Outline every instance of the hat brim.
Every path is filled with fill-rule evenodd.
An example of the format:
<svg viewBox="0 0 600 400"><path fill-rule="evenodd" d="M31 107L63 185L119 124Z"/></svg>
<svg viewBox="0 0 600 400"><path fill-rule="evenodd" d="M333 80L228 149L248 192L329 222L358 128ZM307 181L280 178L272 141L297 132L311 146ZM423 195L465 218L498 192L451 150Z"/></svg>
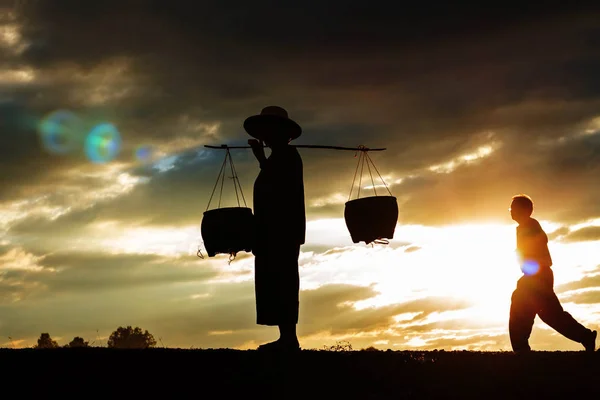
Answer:
<svg viewBox="0 0 600 400"><path fill-rule="evenodd" d="M294 121L290 119L274 115L255 115L247 118L244 122L244 128L249 135L260 140L264 140L272 134L287 134L291 140L298 138L302 133L301 127Z"/></svg>

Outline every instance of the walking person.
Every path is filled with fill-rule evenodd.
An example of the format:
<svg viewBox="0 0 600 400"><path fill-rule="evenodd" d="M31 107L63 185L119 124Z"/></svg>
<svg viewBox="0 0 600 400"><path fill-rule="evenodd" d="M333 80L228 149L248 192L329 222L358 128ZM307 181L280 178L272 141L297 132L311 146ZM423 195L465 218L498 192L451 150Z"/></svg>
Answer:
<svg viewBox="0 0 600 400"><path fill-rule="evenodd" d="M295 351L300 349L296 331L299 309L299 268L298 261L301 245L305 243L306 220L302 160L296 148L289 145L290 141L299 137L302 132L301 127L294 121L289 118L286 110L276 106L264 107L259 115L248 117L244 123L244 129L255 138L248 141L259 163L260 171L254 185L253 201L256 232L253 247L255 258L255 289L257 320L258 325L278 326L280 335L278 340L259 346L258 350ZM267 159L264 150L265 145L271 149L271 154Z"/></svg>
<svg viewBox="0 0 600 400"><path fill-rule="evenodd" d="M518 223L516 230L517 251L523 276L518 280L516 290L512 293L509 322L509 332L511 344L514 352L519 353L529 352L531 349L528 343L536 314L543 321L559 333L568 338L583 345L584 349L589 352L594 352L597 332L586 328L574 319L568 312L564 311L554 291L554 278L552 268L552 260L547 246L548 238L538 221L531 217L533 210L533 201L528 195L514 195L509 209L512 219Z"/></svg>

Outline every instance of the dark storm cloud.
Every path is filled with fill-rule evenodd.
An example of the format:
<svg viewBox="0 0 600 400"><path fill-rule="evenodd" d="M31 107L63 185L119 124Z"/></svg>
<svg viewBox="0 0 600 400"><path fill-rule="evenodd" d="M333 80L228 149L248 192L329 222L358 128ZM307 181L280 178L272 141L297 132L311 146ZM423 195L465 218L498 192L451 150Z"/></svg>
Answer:
<svg viewBox="0 0 600 400"><path fill-rule="evenodd" d="M546 155L546 164L542 165L543 160L539 160L533 171L540 170L544 171L544 175L538 177L541 187L546 186L544 203L550 213L558 220L573 224L585 221L600 216L600 190L594 181L600 171L600 131L596 131L570 139L548 149ZM585 230L578 232L571 232L564 240L570 240L582 235L581 239L586 240L593 231L593 228L584 228Z"/></svg>
<svg viewBox="0 0 600 400"><path fill-rule="evenodd" d="M84 6L76 0L45 1L39 0L21 9L33 29L31 33L47 39L42 44L71 44L71 46L46 46L39 60L70 58L78 49L74 45L85 46L93 41L97 46L87 49L85 57L96 61L108 54L120 54L128 51L151 52L156 46L173 39L164 35L170 32L175 38L190 37L193 44L220 46L241 38L250 43L270 42L281 46L282 54L314 47L316 43L326 46L368 44L372 46L393 43L400 45L450 36L467 36L477 32L513 26L530 18L547 15L562 16L586 7L572 6L570 10L548 4L542 8L480 7L476 5L440 4L407 7L403 5L387 4L382 7L355 1L345 2L331 2L326 6L316 1L291 2L274 7L270 2L259 1L254 3L206 1L199 4L182 1L102 1ZM140 41L132 30L148 36L148 41ZM109 23L104 31L97 29L104 22ZM69 32L80 32L74 38ZM323 44L325 37L331 41ZM174 53L183 49L171 49ZM212 33L209 38L202 34Z"/></svg>
<svg viewBox="0 0 600 400"><path fill-rule="evenodd" d="M19 195L19 191L15 190L15 186L35 186L39 181L40 177L45 175L48 170L46 166L50 165L54 168L65 167L65 164L72 165L70 160L54 157L42 150L41 142L36 131L39 118L29 110L26 99L20 100L0 100L0 137L2 141L0 151L3 178L0 184L0 201L5 201Z"/></svg>
<svg viewBox="0 0 600 400"><path fill-rule="evenodd" d="M119 107L118 116L138 138L183 136L173 125L177 115L192 115L200 121L221 122L224 141L247 139L240 126L245 118L270 102L284 105L306 130L299 143L350 145L364 144L385 147L389 150L373 157L381 172L412 176L394 189L403 202L402 221L439 223L464 218L482 218L506 208L503 196L522 187L522 170L532 165L545 172L550 160L542 156L530 157L538 151L529 141L541 137L554 137L571 133L577 124L597 114L598 76L594 73L598 60L595 44L594 9L564 11L548 5L542 10L487 9L441 5L432 8L374 7L358 3L325 6L311 2L278 7L279 18L273 18L274 10L268 4L180 3L126 1L83 4L75 1L39 2L23 8L24 38L32 43L23 59L42 71L62 65L74 65L91 71L111 59L126 59L131 65L130 77L137 90L122 103L107 104L104 108ZM212 189L209 178L184 189L197 191L185 195L181 185L186 178L177 178L175 174L191 174L196 171L180 169L167 176L174 181L140 187L129 197L136 206L113 207L112 215L135 215L151 208L158 211L154 223L182 220L183 205ZM349 192L354 160L344 155L304 151L307 199ZM485 164L438 177L422 174L422 169L470 152L487 141L484 131L497 130L497 138L506 144L504 152L498 149L494 165ZM316 206L308 211L316 216L339 214L342 205ZM443 199L447 207L441 208L437 199Z"/></svg>
<svg viewBox="0 0 600 400"><path fill-rule="evenodd" d="M301 7L282 7L275 11L265 4L226 6L221 3L196 5L188 3L175 6L160 2L149 3L143 8L136 1L95 4L91 9L76 2L59 3L63 6L42 2L28 14L30 29L27 36L34 40L43 37L43 42L28 53L28 59L40 65L69 61L92 66L109 57L124 56L140 59L139 74L158 86L171 101L161 101L161 113L171 113L183 103L193 101L206 117L242 121L249 108L259 110L260 98L279 97L289 101L298 118L308 123L316 117L334 113L338 110L356 123L360 121L382 132L409 129L413 135L400 140L401 145L414 140L415 133L449 137L456 133L449 127L478 109L519 102L527 94L554 85L550 90L577 88L589 90L588 78L595 76L585 59L574 62L569 58L585 49L588 34L586 20L571 20L568 13L559 20L540 20L542 34L522 27L531 14L496 9L494 14L480 15L483 10L438 6L439 14L428 9L364 8L364 5L344 3L344 12L331 14L332 8L303 2ZM332 110L317 108L329 99L338 100L347 93L353 101L329 104ZM522 66L523 59L537 60L535 80L530 69ZM557 10L549 7L534 12L557 16ZM407 98L414 102L408 110L399 101ZM588 75L571 78L573 70ZM417 116L430 116L426 125ZM557 45L569 53L558 55ZM555 24L565 24L559 35ZM516 46L511 36L521 38ZM225 100L235 96L235 104ZM510 35L493 36L504 31ZM543 63L544 57L555 63ZM303 91L298 85L310 85ZM252 85L252 90L239 88ZM305 104L309 98L314 105Z"/></svg>

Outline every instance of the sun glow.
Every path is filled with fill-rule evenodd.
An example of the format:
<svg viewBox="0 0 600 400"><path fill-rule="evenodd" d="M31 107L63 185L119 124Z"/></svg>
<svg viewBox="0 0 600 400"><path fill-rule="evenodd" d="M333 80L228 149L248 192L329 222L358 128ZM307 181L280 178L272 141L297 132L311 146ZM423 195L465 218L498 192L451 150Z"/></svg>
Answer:
<svg viewBox="0 0 600 400"><path fill-rule="evenodd" d="M456 299L471 305L464 309L455 311L452 318L459 317L481 324L497 325L506 323L512 291L522 274L517 262L515 247L515 226L511 224L475 224L440 227L412 226L398 225L393 239L389 246L366 246L362 244L348 244L308 258L302 268L302 287L308 289L331 283L341 283L364 286L372 285L378 296L353 303L356 309L403 303L430 297ZM549 246L555 261L555 275L557 284L581 279L585 271L594 267L593 261L585 258L582 252L578 258L573 257L572 248L563 244L551 242ZM329 220L313 224L310 228L324 237L344 237L343 221ZM430 321L443 319L446 313L428 317ZM330 229L327 235L326 224Z"/></svg>
<svg viewBox="0 0 600 400"><path fill-rule="evenodd" d="M300 255L301 311L304 293L334 284L354 285L365 289L349 288L350 297L341 297L337 307L367 314L386 307L398 313L380 317L383 324L376 328L332 334L325 331L301 338L305 344L350 339L357 347L387 340L389 348L408 347L459 349L496 350L507 347L507 326L511 295L521 274L515 252L515 224L471 224L444 226L397 225L394 237L388 245L353 244L343 218L314 220L307 223L307 240ZM157 255L160 261L171 260L193 267L213 268L220 273L209 281L211 285L243 283L253 280L253 255L242 252L229 264L226 256L201 260L196 257L197 244L201 242L199 226L167 227L125 226L116 221L93 222L89 227L90 235L86 250L102 249L111 253ZM555 285L574 283L596 271L595 255L600 249L600 241L568 243L557 240L549 244L554 263ZM567 303L569 312L585 323L596 324L600 309L597 305ZM186 301L198 303L212 300L205 290L188 294ZM564 294L566 300L570 295L582 295L582 291L576 286ZM543 226L549 233L560 226L541 220Z"/></svg>
<svg viewBox="0 0 600 400"><path fill-rule="evenodd" d="M482 303L502 307L520 273L516 261L511 227L492 225L464 225L427 229L427 235L419 235L414 243L422 249L414 252L397 254L397 260L393 262L397 267L389 271L376 287L384 293L397 293L394 300L399 301L402 297L419 298L425 295L456 297L478 304ZM405 235L410 238L410 232L406 232L400 227L398 236ZM380 297L388 297L392 300L390 295Z"/></svg>

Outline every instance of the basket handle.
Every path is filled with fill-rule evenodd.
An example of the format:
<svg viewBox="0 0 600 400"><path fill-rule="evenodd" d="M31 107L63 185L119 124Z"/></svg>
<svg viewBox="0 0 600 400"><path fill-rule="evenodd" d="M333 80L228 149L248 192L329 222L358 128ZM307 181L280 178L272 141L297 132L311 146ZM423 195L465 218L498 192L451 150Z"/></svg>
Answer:
<svg viewBox="0 0 600 400"><path fill-rule="evenodd" d="M376 189L371 169L371 165L372 165L391 197L392 194L387 185L381 176L374 163L368 154L369 149L363 145L359 145L357 150L357 154L359 151L360 153L351 188L349 196L348 201L350 201L355 182L359 167L361 168L358 185L357 196L357 200L360 196L360 191L362 182L362 178L364 167L365 162L366 162L369 174L371 178L372 183L372 187L376 197L377 195ZM356 158L356 152L354 156Z"/></svg>
<svg viewBox="0 0 600 400"><path fill-rule="evenodd" d="M224 184L225 173L225 169L228 159L230 164L234 188L237 200L238 206L239 207L241 206L239 197L238 192L238 186L245 207L247 207L246 201L241 187L237 173L235 169L232 157L229 148L226 148L226 152L225 157L220 170L214 187L209 200L206 210L207 212L210 207L211 202L220 179L221 179L221 186L219 199L218 208L220 208L221 204L223 188Z"/></svg>

